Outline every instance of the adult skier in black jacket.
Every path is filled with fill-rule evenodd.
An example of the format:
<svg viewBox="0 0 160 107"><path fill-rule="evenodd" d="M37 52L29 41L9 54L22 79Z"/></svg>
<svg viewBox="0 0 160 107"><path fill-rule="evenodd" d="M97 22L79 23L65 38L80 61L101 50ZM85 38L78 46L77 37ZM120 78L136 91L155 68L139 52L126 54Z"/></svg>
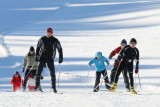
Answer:
<svg viewBox="0 0 160 107"><path fill-rule="evenodd" d="M118 59L121 60L119 65L117 71L114 81L114 85L110 88L111 91L115 91L116 89L117 84L119 77L119 76L121 72L122 71L127 68L129 72L130 81L131 85L131 92L132 94L136 94L138 93L134 90L134 86L133 71L133 61L136 60L136 68L135 73L137 74L139 70L139 50L135 47L137 43L136 39L132 38L130 41L130 45L125 46L121 51L119 54Z"/></svg>
<svg viewBox="0 0 160 107"><path fill-rule="evenodd" d="M38 69L36 73L36 88L35 86L34 91L42 91L40 87L40 80L41 74L43 70L44 65L45 67L46 62L48 66L50 71L51 78L52 84L52 88L54 93L57 93L56 86L56 78L55 73L54 60L56 53L56 49L58 50L59 54L59 63L62 63L63 61L63 54L61 45L58 39L52 36L53 32L52 28L48 28L46 32L46 36L41 37L38 42L36 52L36 60L39 61Z"/></svg>

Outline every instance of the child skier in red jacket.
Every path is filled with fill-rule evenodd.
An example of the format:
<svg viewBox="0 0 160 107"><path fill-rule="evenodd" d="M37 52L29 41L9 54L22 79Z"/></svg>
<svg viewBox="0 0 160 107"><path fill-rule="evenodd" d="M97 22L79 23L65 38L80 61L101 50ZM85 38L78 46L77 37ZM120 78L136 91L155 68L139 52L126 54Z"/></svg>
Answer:
<svg viewBox="0 0 160 107"><path fill-rule="evenodd" d="M35 79L33 75L31 74L33 73L31 73L28 78L28 89L29 91L33 91L33 90L35 87Z"/></svg>
<svg viewBox="0 0 160 107"><path fill-rule="evenodd" d="M19 72L15 72L15 73L12 78L10 82L10 84L13 84L13 92L15 92L19 90L20 90L21 85L23 85L23 80L22 80L20 75Z"/></svg>

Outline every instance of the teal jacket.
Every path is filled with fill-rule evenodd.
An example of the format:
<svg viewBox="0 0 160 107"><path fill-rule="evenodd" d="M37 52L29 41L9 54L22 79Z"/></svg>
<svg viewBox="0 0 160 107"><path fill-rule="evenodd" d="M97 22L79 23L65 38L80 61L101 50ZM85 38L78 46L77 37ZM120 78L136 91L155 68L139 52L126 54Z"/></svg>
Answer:
<svg viewBox="0 0 160 107"><path fill-rule="evenodd" d="M109 62L103 55L99 61L96 57L89 62L89 65L95 64L95 67L97 72L101 72L107 69L106 68L104 61L105 62L109 65Z"/></svg>

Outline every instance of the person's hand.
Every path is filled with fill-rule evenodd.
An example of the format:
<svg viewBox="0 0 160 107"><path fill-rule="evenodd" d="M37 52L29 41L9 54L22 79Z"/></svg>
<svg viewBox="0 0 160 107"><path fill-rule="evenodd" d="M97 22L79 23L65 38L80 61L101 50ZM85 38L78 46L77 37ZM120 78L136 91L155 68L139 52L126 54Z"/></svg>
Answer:
<svg viewBox="0 0 160 107"><path fill-rule="evenodd" d="M91 67L91 64L88 64L89 67Z"/></svg>
<svg viewBox="0 0 160 107"><path fill-rule="evenodd" d="M61 64L63 61L61 57L59 60L59 64Z"/></svg>
<svg viewBox="0 0 160 107"><path fill-rule="evenodd" d="M139 71L139 67L137 67L135 71L135 72L137 75Z"/></svg>
<svg viewBox="0 0 160 107"><path fill-rule="evenodd" d="M36 62L38 62L40 58L40 56L38 55L36 55Z"/></svg>
<svg viewBox="0 0 160 107"><path fill-rule="evenodd" d="M48 65L44 64L44 68L48 67L46 66Z"/></svg>
<svg viewBox="0 0 160 107"><path fill-rule="evenodd" d="M112 56L110 54L109 59L112 59Z"/></svg>

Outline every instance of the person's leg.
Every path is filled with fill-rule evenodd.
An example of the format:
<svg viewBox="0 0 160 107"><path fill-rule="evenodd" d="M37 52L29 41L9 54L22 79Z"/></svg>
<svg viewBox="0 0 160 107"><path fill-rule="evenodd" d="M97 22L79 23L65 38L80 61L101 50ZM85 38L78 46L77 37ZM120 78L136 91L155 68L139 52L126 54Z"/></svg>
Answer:
<svg viewBox="0 0 160 107"><path fill-rule="evenodd" d="M93 91L96 92L99 90L99 85L101 76L101 72L96 72L96 77L94 89Z"/></svg>
<svg viewBox="0 0 160 107"><path fill-rule="evenodd" d="M117 68L114 67L111 71L110 78L110 84L113 84L116 72Z"/></svg>
<svg viewBox="0 0 160 107"><path fill-rule="evenodd" d="M117 84L121 71L124 70L125 66L126 68L126 61L124 60L122 60L119 65L117 69L116 74L114 79L114 83L112 87L110 89L111 91L115 91L117 86Z"/></svg>
<svg viewBox="0 0 160 107"><path fill-rule="evenodd" d="M117 83L120 75L121 73L121 71L123 71L126 65L126 62L125 61L121 61L117 69L116 74L114 79L114 83Z"/></svg>
<svg viewBox="0 0 160 107"><path fill-rule="evenodd" d="M107 70L103 70L105 71L102 71L102 74L104 78L105 82L106 89L110 89L111 87L109 85L109 81L107 73Z"/></svg>
<svg viewBox="0 0 160 107"><path fill-rule="evenodd" d="M53 59L52 59L48 61L47 60L48 69L49 67L51 77L52 87L53 90L56 90L56 80L55 69Z"/></svg>
<svg viewBox="0 0 160 107"><path fill-rule="evenodd" d="M23 85L23 88L25 88L28 80L28 78L30 74L30 70L28 68L25 73Z"/></svg>
<svg viewBox="0 0 160 107"><path fill-rule="evenodd" d="M134 89L134 85L133 72L133 62L130 62L128 65L129 74L131 87L131 93L133 94L137 94L137 93Z"/></svg>
<svg viewBox="0 0 160 107"><path fill-rule="evenodd" d="M31 71L33 78L36 74L37 70L33 70Z"/></svg>
<svg viewBox="0 0 160 107"><path fill-rule="evenodd" d="M127 91L130 91L130 88L128 76L128 70L125 68L122 73L123 73L124 82L126 87Z"/></svg>
<svg viewBox="0 0 160 107"><path fill-rule="evenodd" d="M35 78L36 82L35 80L36 85L34 89L35 90L37 90L39 88L40 90L40 80L41 74L43 70L43 68L46 62L44 60L40 60L39 64L38 65L38 69L36 73L36 80Z"/></svg>

